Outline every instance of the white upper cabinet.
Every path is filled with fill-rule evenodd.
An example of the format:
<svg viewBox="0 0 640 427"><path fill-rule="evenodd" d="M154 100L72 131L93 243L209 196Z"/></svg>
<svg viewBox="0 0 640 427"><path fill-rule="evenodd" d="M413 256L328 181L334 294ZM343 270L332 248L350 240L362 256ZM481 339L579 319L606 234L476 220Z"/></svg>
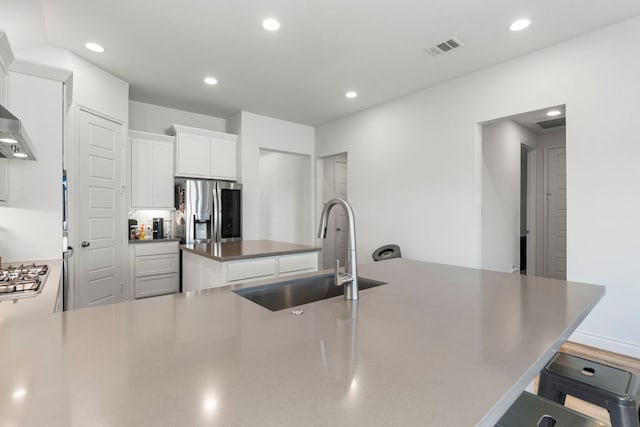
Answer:
<svg viewBox="0 0 640 427"><path fill-rule="evenodd" d="M211 138L210 141L209 164L209 177L226 180L237 180L237 141L217 138Z"/></svg>
<svg viewBox="0 0 640 427"><path fill-rule="evenodd" d="M174 138L167 136L134 131L130 131L131 163L131 208L174 209L174 175L173 171L174 159Z"/></svg>
<svg viewBox="0 0 640 427"><path fill-rule="evenodd" d="M208 178L210 174L209 165L210 148L209 137L179 133L175 135L177 140L176 151L176 175L181 176L191 176L195 177Z"/></svg>
<svg viewBox="0 0 640 427"><path fill-rule="evenodd" d="M176 135L176 176L237 181L237 135L183 126L175 125L171 129L172 133Z"/></svg>

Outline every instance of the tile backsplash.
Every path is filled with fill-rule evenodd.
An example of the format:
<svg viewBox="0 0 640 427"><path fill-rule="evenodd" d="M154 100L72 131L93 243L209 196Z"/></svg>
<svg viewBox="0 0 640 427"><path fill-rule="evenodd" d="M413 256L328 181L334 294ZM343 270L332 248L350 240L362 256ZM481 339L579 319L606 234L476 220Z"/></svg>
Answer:
<svg viewBox="0 0 640 427"><path fill-rule="evenodd" d="M164 233L165 237L173 237L173 230L172 215L173 211L169 210L151 210L142 209L138 210L130 210L128 213L128 219L134 219L138 221L138 230L143 224L147 233L146 239L152 239L153 222L153 218L163 218L164 222Z"/></svg>

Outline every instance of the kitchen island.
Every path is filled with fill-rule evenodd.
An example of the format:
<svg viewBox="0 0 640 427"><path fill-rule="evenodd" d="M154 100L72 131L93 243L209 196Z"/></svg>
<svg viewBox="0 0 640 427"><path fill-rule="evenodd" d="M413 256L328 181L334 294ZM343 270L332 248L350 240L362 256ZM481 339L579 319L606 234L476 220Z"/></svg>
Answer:
<svg viewBox="0 0 640 427"><path fill-rule="evenodd" d="M303 315L292 315L289 309L271 312L225 288L139 300L49 315L46 321L0 324L0 362L7 367L0 378L0 413L5 424L21 426L205 426L392 426L492 426L605 293L600 286L397 259L359 266L360 276L385 281L385 285L361 291L358 303L337 297L301 306Z"/></svg>
<svg viewBox="0 0 640 427"><path fill-rule="evenodd" d="M268 240L243 240L245 241L214 243L191 243L179 246L182 251L182 291L193 291L231 285L236 283L274 278L318 270L318 253L322 248L312 246Z"/></svg>

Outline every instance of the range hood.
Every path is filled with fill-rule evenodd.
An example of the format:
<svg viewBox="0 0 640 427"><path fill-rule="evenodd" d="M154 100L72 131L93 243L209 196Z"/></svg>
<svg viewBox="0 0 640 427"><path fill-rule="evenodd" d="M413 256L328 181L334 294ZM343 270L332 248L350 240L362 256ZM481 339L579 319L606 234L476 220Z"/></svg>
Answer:
<svg viewBox="0 0 640 427"><path fill-rule="evenodd" d="M36 152L27 133L19 119L0 104L0 158L4 157L8 159L23 160L36 160Z"/></svg>

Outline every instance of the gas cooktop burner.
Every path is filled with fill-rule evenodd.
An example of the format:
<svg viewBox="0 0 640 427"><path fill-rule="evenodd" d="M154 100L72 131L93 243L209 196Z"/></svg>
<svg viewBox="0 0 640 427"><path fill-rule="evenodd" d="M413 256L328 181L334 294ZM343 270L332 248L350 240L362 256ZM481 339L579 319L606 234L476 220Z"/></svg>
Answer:
<svg viewBox="0 0 640 427"><path fill-rule="evenodd" d="M0 267L0 300L5 299L16 299L34 296L42 291L43 285L48 274L48 265L36 265L35 263L31 265L12 266Z"/></svg>

